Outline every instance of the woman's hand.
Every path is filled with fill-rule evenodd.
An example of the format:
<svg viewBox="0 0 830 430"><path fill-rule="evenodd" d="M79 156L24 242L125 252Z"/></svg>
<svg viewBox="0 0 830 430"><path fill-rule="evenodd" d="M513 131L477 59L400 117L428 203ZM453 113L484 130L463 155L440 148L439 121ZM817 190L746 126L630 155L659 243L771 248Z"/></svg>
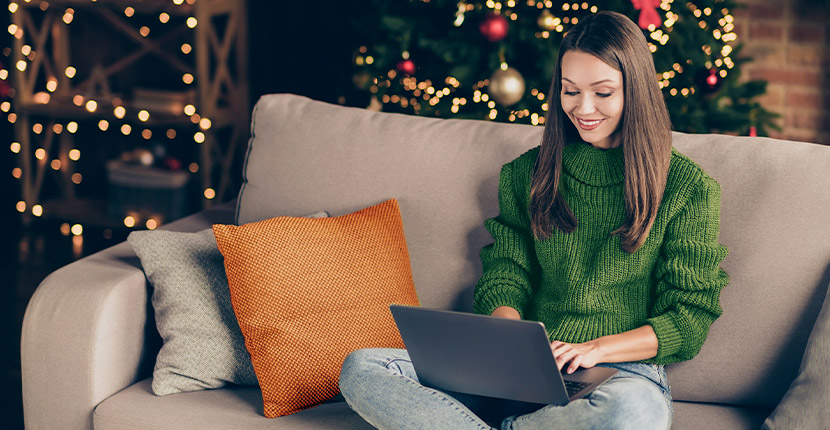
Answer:
<svg viewBox="0 0 830 430"><path fill-rule="evenodd" d="M502 318L515 319L519 320L521 317L518 311L512 307L504 306L500 306L494 310L491 314L491 316L501 317Z"/></svg>
<svg viewBox="0 0 830 430"><path fill-rule="evenodd" d="M557 341L553 341L550 346L560 372L567 364L567 373L570 374L577 370L579 367L590 368L601 362L602 357L601 351L597 344L592 341L574 344Z"/></svg>
<svg viewBox="0 0 830 430"><path fill-rule="evenodd" d="M659 343L653 328L648 324L638 328L618 334L600 337L587 342L574 344L557 341L551 342L551 349L556 360L557 365L560 371L567 365L567 374L573 373L578 367L589 368L601 363L636 361L643 360L655 357L658 353Z"/></svg>

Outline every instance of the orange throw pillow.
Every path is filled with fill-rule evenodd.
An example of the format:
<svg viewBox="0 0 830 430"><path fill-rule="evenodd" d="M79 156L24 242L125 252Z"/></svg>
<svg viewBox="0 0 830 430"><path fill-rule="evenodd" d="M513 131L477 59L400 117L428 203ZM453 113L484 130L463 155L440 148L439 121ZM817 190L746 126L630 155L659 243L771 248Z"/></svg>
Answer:
<svg viewBox="0 0 830 430"><path fill-rule="evenodd" d="M351 351L369 347L404 347L388 307L391 303L418 306L398 202L388 201L345 216L318 219L289 217L279 217L240 226L214 224L213 229L219 249L224 257L232 304L262 391L265 416L270 418L294 413L326 401L339 393L338 380L343 361Z"/></svg>

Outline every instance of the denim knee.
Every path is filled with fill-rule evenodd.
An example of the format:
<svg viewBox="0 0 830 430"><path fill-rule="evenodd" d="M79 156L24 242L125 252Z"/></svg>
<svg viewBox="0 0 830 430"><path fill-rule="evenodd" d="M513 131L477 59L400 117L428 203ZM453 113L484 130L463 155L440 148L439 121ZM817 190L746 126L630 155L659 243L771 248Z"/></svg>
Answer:
<svg viewBox="0 0 830 430"><path fill-rule="evenodd" d="M597 408L597 412L605 416L602 421L612 424L614 429L630 429L634 430L653 429L667 429L671 418L670 407L660 390L656 387L641 382L633 383L619 381L626 384L623 396L621 392L614 393L615 395L601 396L602 388L598 389L589 399L590 403ZM614 380L608 384L614 384Z"/></svg>
<svg viewBox="0 0 830 430"><path fill-rule="evenodd" d="M339 384L341 392L346 399L361 385L360 380L364 378L367 371L372 367L371 350L367 349L361 349L351 352L344 360L339 379Z"/></svg>

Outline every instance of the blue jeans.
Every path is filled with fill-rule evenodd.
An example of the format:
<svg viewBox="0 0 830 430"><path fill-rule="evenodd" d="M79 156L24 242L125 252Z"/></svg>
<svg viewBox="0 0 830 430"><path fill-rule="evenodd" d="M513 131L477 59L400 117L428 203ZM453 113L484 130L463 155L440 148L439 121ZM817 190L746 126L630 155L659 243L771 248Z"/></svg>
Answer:
<svg viewBox="0 0 830 430"><path fill-rule="evenodd" d="M584 398L572 401L564 406L547 406L530 413L497 418L480 416L487 408L477 408L475 397L456 393L448 393L423 386L419 382L406 350L396 349L364 349L353 352L345 359L340 378L340 389L349 406L369 423L379 429L465 429L492 430L494 425L502 430L559 429L669 429L672 418L671 397L663 366L638 363L613 363L600 365L619 369L618 373Z"/></svg>

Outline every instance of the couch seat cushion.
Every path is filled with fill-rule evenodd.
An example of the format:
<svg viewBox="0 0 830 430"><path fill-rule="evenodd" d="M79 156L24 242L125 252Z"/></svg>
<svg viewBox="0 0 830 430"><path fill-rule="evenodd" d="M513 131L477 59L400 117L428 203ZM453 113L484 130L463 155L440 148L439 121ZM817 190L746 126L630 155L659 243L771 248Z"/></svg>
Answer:
<svg viewBox="0 0 830 430"><path fill-rule="evenodd" d="M772 410L764 408L738 407L730 405L674 401L673 405L674 413L674 419L671 430L723 429L738 430L757 430Z"/></svg>
<svg viewBox="0 0 830 430"><path fill-rule="evenodd" d="M133 385L102 402L95 410L93 419L95 430L131 429L182 429L262 429L277 430L281 429L304 430L319 429L372 430L371 426L350 410L346 402L334 402L325 404L284 417L270 419L263 416L261 391L255 386L229 386L225 388L173 394L161 397L152 395L150 378Z"/></svg>

